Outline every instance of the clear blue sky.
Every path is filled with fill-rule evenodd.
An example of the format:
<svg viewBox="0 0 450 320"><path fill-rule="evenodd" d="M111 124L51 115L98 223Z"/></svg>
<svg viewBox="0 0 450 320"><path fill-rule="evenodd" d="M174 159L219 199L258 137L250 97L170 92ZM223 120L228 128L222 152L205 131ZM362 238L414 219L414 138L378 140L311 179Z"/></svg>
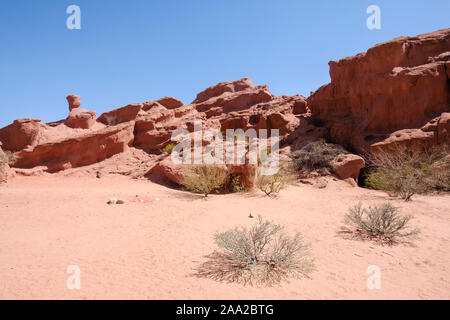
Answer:
<svg viewBox="0 0 450 320"><path fill-rule="evenodd" d="M403 35L415 35L449 27L450 1L362 0L330 1L274 0L89 0L0 0L0 128L18 118L28 117L41 119L46 122L66 118L68 111L65 96L72 93L82 95L83 107L99 113L131 103L157 99L163 96L174 96L186 103L192 102L198 92L216 83L250 76L255 84L267 84L272 92L278 95L308 94L329 81L328 61L359 53L378 43ZM66 25L66 7L76 3L81 9L82 30L67 30ZM366 9L371 3L381 7L382 29L369 31L366 26Z"/></svg>

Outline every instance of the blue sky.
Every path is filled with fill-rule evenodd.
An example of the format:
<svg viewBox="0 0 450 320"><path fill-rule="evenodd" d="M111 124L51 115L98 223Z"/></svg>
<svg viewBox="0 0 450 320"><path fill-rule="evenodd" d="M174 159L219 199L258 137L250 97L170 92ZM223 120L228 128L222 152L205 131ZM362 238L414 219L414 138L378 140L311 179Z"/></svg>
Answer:
<svg viewBox="0 0 450 320"><path fill-rule="evenodd" d="M19 118L37 118L47 122L66 118L68 111L65 96L72 93L82 95L83 107L99 113L131 103L157 99L163 96L174 96L186 103L191 102L197 93L214 84L249 76L255 84L267 84L272 92L278 95L308 94L329 81L328 62L365 51L375 44L403 35L415 35L449 27L450 0L421 1L389 0L306 1L296 0L166 0L162 1L142 0L1 0L0 8L0 128ZM382 30L368 30L366 26L367 6L377 4L381 8ZM81 30L68 30L66 8L73 3L81 8Z"/></svg>

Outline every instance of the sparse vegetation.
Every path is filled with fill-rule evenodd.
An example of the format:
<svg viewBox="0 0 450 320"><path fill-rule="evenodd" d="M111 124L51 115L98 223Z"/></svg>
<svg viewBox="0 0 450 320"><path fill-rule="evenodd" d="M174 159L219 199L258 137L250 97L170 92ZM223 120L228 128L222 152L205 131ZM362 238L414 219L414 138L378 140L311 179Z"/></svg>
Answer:
<svg viewBox="0 0 450 320"><path fill-rule="evenodd" d="M309 247L303 243L300 234L290 237L283 233L283 227L268 221L264 221L259 215L257 224L249 229L242 227L215 235L215 240L220 250L209 256L210 260L202 265L199 269L198 276L207 277L221 281L236 282L246 284L266 285L268 286L276 284L291 277L307 276L314 268L313 261L308 257Z"/></svg>
<svg viewBox="0 0 450 320"><path fill-rule="evenodd" d="M229 177L227 184L227 188L228 192L243 192L247 191L247 188L243 180L243 179L242 175L234 174L230 174Z"/></svg>
<svg viewBox="0 0 450 320"><path fill-rule="evenodd" d="M214 165L199 165L188 167L185 171L182 184L191 192L203 194L206 198L211 192L218 191L226 185L229 180L229 174L227 169Z"/></svg>
<svg viewBox="0 0 450 320"><path fill-rule="evenodd" d="M306 170L313 170L325 168L330 168L330 163L334 158L340 154L348 152L344 148L339 145L328 143L323 140L318 140L320 141L311 142L304 147L300 150L296 151L291 154L295 166L299 171Z"/></svg>
<svg viewBox="0 0 450 320"><path fill-rule="evenodd" d="M166 145L161 151L161 152L171 154L173 150L176 146L176 144L174 143L170 143Z"/></svg>
<svg viewBox="0 0 450 320"><path fill-rule="evenodd" d="M3 151L0 145L0 165L5 164L13 164L15 159L15 158L14 154L8 151Z"/></svg>
<svg viewBox="0 0 450 320"><path fill-rule="evenodd" d="M288 167L282 166L275 174L271 175L263 175L259 172L256 183L257 187L268 196L275 195L279 193L284 188L295 180L293 172Z"/></svg>
<svg viewBox="0 0 450 320"><path fill-rule="evenodd" d="M375 153L370 154L367 161L372 169L367 176L365 180L365 185L370 188L386 191L390 196L398 196L408 202L414 194L426 193L433 191L450 191L450 158L448 152L445 148L440 150L435 149L418 151L409 149L405 147L398 147L393 150L385 151L379 150Z"/></svg>
<svg viewBox="0 0 450 320"><path fill-rule="evenodd" d="M409 215L403 216L399 214L399 209L388 203L381 204L374 207L362 208L362 204L360 202L359 204L350 209L345 218L345 223L356 228L357 232L362 233L372 238L389 243L395 243L399 238L414 237L418 235L419 231L418 229L410 229L408 225L413 216Z"/></svg>

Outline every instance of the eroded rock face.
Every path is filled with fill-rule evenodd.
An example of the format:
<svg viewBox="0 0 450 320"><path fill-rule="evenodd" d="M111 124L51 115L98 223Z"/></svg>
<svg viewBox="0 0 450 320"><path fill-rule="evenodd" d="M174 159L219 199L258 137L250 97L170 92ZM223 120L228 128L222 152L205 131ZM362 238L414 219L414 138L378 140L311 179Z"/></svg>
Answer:
<svg viewBox="0 0 450 320"><path fill-rule="evenodd" d="M135 120L138 114L141 110L143 106L141 103L133 103L135 104L130 104L121 108L115 109L111 111L104 113L96 120L106 125L115 125L126 122Z"/></svg>
<svg viewBox="0 0 450 320"><path fill-rule="evenodd" d="M42 144L19 151L16 155L16 160L13 167L24 168L31 168L39 166L45 166L47 172L56 172L61 170L83 166L102 161L118 153L126 151L133 141L133 136L134 122L129 122L115 126L109 127L96 131L81 133L73 137L67 138L63 138L59 140Z"/></svg>
<svg viewBox="0 0 450 320"><path fill-rule="evenodd" d="M64 123L69 127L74 128L89 129L94 126L94 125L96 121L96 117L97 113L94 111L89 111L84 109L78 108L71 110L68 117L65 121Z"/></svg>
<svg viewBox="0 0 450 320"><path fill-rule="evenodd" d="M168 109L175 109L180 107L183 106L183 103L179 100L175 98L171 97L166 97L162 98L155 101Z"/></svg>
<svg viewBox="0 0 450 320"><path fill-rule="evenodd" d="M212 86L197 94L196 98L193 102L194 104L198 104L208 100L212 98L217 97L227 92L233 93L231 92L245 91L243 90L254 88L254 86L250 78L245 78L237 80L230 82L223 82L216 85Z"/></svg>
<svg viewBox="0 0 450 320"><path fill-rule="evenodd" d="M168 156L154 166L146 175L155 175L164 178L168 179L168 180L180 185L183 183L183 178L185 166L176 164L172 161L170 156Z"/></svg>
<svg viewBox="0 0 450 320"><path fill-rule="evenodd" d="M29 146L33 146L37 145L44 124L41 123L41 120L35 119L17 119L10 125L0 129L0 140L3 144L2 146L4 150L15 152L23 149Z"/></svg>
<svg viewBox="0 0 450 320"><path fill-rule="evenodd" d="M375 46L366 52L352 57L330 62L331 83L323 86L308 98L307 103L314 117L325 123L329 130L331 138L336 142L350 148L360 151L389 138L389 134L399 130L416 128L418 132L407 132L412 137L417 136L421 139L429 134L425 134L419 129L429 121L445 112L450 112L450 94L448 70L450 47L450 28L414 37L402 37ZM440 142L433 137L429 139L429 143Z"/></svg>

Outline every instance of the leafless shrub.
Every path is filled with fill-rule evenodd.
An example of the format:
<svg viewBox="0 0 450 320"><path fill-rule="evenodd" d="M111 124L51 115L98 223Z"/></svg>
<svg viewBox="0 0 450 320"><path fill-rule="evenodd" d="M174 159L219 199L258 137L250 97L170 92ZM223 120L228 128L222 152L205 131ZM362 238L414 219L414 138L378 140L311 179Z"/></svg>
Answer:
<svg viewBox="0 0 450 320"><path fill-rule="evenodd" d="M237 282L242 284L271 286L291 277L307 276L314 268L313 261L308 257L309 247L304 244L299 234L292 238L284 234L281 226L268 221L264 221L259 215L257 224L249 229L242 227L215 235L215 241L221 250L208 256L209 260L201 265L196 275L202 277L206 277L220 281Z"/></svg>
<svg viewBox="0 0 450 320"><path fill-rule="evenodd" d="M325 168L330 168L330 163L334 158L340 154L348 152L344 148L339 145L328 143L323 140L311 142L301 149L292 153L291 157L297 170L313 170Z"/></svg>
<svg viewBox="0 0 450 320"><path fill-rule="evenodd" d="M381 204L374 207L362 208L362 204L360 203L350 209L345 218L345 223L355 228L357 232L365 234L372 238L388 243L395 243L399 238L414 237L419 234L419 229L410 229L408 225L413 216L409 215L403 216L399 214L399 209L388 203Z"/></svg>
<svg viewBox="0 0 450 320"><path fill-rule="evenodd" d="M372 169L365 179L365 183L367 187L385 191L391 196L398 196L408 202L414 194L426 193L432 191L450 191L450 158L447 148L422 150L415 150L405 147L397 146L392 150L385 151L380 150L367 156L367 162Z"/></svg>
<svg viewBox="0 0 450 320"><path fill-rule="evenodd" d="M295 181L295 176L291 167L286 166L288 165L284 165L279 168L279 171L272 175L261 175L259 171L256 183L257 187L268 196L275 195L279 193L283 189L287 187L287 186Z"/></svg>
<svg viewBox="0 0 450 320"><path fill-rule="evenodd" d="M242 175L236 174L230 174L227 182L226 183L226 188L225 186L226 191L234 193L236 193L248 191L248 189L243 180L243 179Z"/></svg>

